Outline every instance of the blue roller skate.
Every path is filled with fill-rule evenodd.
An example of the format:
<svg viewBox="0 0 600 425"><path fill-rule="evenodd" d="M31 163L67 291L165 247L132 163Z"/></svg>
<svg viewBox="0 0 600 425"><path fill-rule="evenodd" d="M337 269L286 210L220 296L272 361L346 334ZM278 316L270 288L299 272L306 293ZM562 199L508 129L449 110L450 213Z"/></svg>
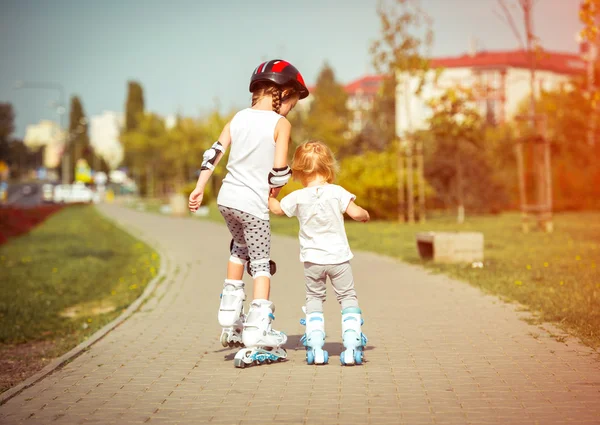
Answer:
<svg viewBox="0 0 600 425"><path fill-rule="evenodd" d="M314 313L306 314L306 319L301 319L300 323L306 326L305 334L301 337L301 341L306 348L306 356L307 364L324 364L328 363L328 352L322 349L325 343L325 338L324 317L322 312L316 312Z"/></svg>
<svg viewBox="0 0 600 425"><path fill-rule="evenodd" d="M340 356L341 365L359 365L363 363L364 357L364 349L367 343L367 337L362 333L361 328L363 321L361 317L361 310L357 307L350 307L342 310L342 332L343 344L345 349Z"/></svg>

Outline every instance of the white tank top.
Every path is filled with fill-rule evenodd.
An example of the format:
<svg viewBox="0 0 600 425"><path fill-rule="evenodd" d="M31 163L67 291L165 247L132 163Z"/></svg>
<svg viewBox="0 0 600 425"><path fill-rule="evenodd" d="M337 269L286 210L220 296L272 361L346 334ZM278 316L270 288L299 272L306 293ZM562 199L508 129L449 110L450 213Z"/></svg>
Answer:
<svg viewBox="0 0 600 425"><path fill-rule="evenodd" d="M217 200L219 205L237 209L265 220L269 220L268 200L269 192L268 175L273 167L275 151L274 131L278 121L283 117L273 111L258 110L247 108L237 113L230 122L231 143L228 162L226 167L228 172L223 181Z"/></svg>

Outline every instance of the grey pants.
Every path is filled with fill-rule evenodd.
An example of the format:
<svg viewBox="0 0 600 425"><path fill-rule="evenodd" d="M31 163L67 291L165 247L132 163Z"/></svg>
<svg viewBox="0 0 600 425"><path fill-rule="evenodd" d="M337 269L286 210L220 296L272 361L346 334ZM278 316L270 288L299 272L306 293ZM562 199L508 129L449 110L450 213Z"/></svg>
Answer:
<svg viewBox="0 0 600 425"><path fill-rule="evenodd" d="M218 208L225 220L228 228L232 236L232 240L230 246L230 261L240 264L250 261L250 274L255 278L261 276L271 277L270 268L270 244L271 240L270 224L269 220L262 220L252 215L239 210L219 205Z"/></svg>
<svg viewBox="0 0 600 425"><path fill-rule="evenodd" d="M351 267L349 262L333 265L321 265L308 262L304 262L304 270L306 290L306 313L323 312L323 303L326 298L326 283L327 277L329 277L338 301L340 303L342 310L349 307L358 307L358 304Z"/></svg>

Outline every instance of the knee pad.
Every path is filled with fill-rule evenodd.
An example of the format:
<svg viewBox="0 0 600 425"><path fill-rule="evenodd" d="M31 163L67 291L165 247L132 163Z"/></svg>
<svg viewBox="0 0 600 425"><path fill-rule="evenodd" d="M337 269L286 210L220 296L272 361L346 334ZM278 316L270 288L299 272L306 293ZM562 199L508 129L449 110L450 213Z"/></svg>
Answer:
<svg viewBox="0 0 600 425"><path fill-rule="evenodd" d="M230 250L231 258L236 258L240 260L240 264L244 264L243 263L248 261L249 260L248 253L248 249L246 245L240 245L235 243L233 239L232 239L230 243Z"/></svg>
<svg viewBox="0 0 600 425"><path fill-rule="evenodd" d="M276 264L273 260L269 260L269 272L272 277L275 274L277 270ZM246 264L246 268L248 273L250 276L254 276L251 270L251 261L248 261Z"/></svg>

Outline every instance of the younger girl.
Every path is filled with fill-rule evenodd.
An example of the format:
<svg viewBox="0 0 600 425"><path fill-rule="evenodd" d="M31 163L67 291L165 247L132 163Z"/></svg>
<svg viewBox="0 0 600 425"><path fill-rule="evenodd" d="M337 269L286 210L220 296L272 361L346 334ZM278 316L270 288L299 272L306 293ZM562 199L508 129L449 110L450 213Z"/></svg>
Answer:
<svg viewBox="0 0 600 425"><path fill-rule="evenodd" d="M226 279L224 283L218 318L223 329L221 339L222 346L245 345L235 356L234 364L237 368L253 362L280 360L286 357L286 351L280 347L288 340L284 333L271 328L274 306L270 299L270 280L276 266L270 259L270 227L268 205L269 194L276 196L289 179L291 171L287 164L288 143L290 138L291 124L285 117L293 108L299 99L307 97L309 93L299 71L288 62L281 60L272 60L260 64L253 72L249 88L252 95L252 107L238 112L224 128L217 142L205 152L201 172L195 189L189 196L189 208L193 213L201 204L205 186L226 149L232 145L227 165L227 172L218 195L217 203L232 236ZM243 313L243 304L245 297L243 275L246 262L248 270L254 281L254 296L246 317Z"/></svg>
<svg viewBox="0 0 600 425"><path fill-rule="evenodd" d="M326 293L326 279L329 278L342 309L342 334L345 351L341 354L340 359L343 365L361 364L363 359L363 349L367 341L361 330L362 320L349 261L353 256L349 246L344 226L344 212L356 221L367 222L370 218L368 212L354 203L355 196L340 186L333 184L337 165L331 150L321 141L312 141L299 146L295 151L292 167L294 179L299 180L305 188L290 193L279 202L274 196L269 199L269 210L278 215L296 216L299 221L300 261L304 263L304 270L306 289L306 332L303 338L307 351L307 362L319 364L328 363L328 353L323 350L325 335L323 309Z"/></svg>

